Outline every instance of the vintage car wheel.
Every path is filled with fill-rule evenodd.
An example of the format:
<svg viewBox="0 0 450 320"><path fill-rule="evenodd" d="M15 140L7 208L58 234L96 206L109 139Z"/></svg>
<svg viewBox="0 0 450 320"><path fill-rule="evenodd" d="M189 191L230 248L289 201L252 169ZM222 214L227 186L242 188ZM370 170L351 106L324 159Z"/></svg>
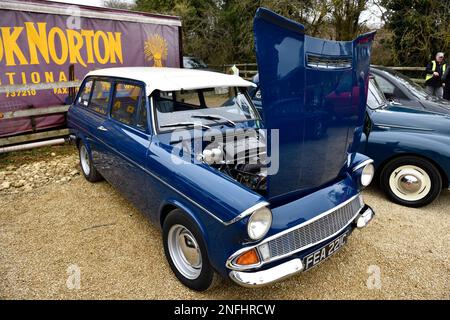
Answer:
<svg viewBox="0 0 450 320"><path fill-rule="evenodd" d="M83 142L80 142L78 147L79 151L80 166L83 174L86 179L91 182L96 182L102 180L101 176L95 168L92 162L90 153Z"/></svg>
<svg viewBox="0 0 450 320"><path fill-rule="evenodd" d="M381 186L393 201L402 205L413 207L420 207L429 204L438 197L442 188L442 180L439 171L433 164L426 160L418 157L410 156L407 156L395 159L388 163L382 170L380 178Z"/></svg>
<svg viewBox="0 0 450 320"><path fill-rule="evenodd" d="M204 291L209 289L217 283L218 276L209 263L209 260L203 238L195 223L190 220L181 210L177 209L169 214L164 221L163 228L163 241L165 253L170 266L176 276L183 284L192 289L198 291Z"/></svg>

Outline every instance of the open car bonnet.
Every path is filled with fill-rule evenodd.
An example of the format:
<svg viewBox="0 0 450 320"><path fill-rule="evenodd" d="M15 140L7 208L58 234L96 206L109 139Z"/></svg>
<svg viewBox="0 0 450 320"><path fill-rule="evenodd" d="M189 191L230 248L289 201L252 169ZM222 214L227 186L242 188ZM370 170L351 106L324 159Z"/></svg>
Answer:
<svg viewBox="0 0 450 320"><path fill-rule="evenodd" d="M344 175L351 163L357 149L362 129L367 96L369 68L372 43L375 33L364 34L353 41L340 42L324 40L306 36L302 25L278 15L262 7L257 11L254 21L255 43L265 128L279 130L279 159L278 172L268 176L267 199L280 200L312 192ZM275 152L269 136L269 155Z"/></svg>

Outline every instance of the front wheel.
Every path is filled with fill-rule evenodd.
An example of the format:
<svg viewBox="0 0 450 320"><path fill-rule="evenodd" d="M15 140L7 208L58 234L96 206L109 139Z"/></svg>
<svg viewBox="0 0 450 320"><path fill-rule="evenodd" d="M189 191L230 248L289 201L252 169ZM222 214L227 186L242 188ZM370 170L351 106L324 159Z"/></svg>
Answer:
<svg viewBox="0 0 450 320"><path fill-rule="evenodd" d="M418 157L410 156L406 156L392 160L382 170L380 178L381 186L388 196L395 202L399 204L411 207L419 207L427 205L436 199L440 193L442 188L442 179L438 170L433 164L426 160Z"/></svg>
<svg viewBox="0 0 450 320"><path fill-rule="evenodd" d="M198 291L204 291L210 289L218 281L218 276L210 265L203 238L197 226L180 210L176 209L168 215L163 224L163 241L165 254L171 268L180 282L191 289Z"/></svg>

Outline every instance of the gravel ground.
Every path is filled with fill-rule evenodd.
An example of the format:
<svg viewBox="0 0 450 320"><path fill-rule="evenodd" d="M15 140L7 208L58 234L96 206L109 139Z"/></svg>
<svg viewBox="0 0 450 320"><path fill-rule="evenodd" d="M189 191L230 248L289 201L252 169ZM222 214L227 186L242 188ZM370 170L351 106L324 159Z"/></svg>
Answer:
<svg viewBox="0 0 450 320"><path fill-rule="evenodd" d="M24 166L16 164L8 169L0 164L0 184L10 181L10 186L0 191L0 298L9 299L238 299L450 299L450 192L444 191L437 201L425 208L410 209L388 202L378 189L371 188L364 192L366 202L376 210L376 219L364 230L354 232L343 249L318 267L280 283L259 289L241 288L225 279L218 287L205 293L196 293L182 286L172 273L165 259L161 241L161 232L105 182L90 184L76 172L77 156L53 154L48 161L40 161L39 165L28 161ZM48 178L46 183L26 182L37 175ZM69 281L80 271L80 284ZM58 173L56 178L45 176L48 170ZM25 180L22 186L15 186L18 180ZM44 165L47 171L38 173Z"/></svg>

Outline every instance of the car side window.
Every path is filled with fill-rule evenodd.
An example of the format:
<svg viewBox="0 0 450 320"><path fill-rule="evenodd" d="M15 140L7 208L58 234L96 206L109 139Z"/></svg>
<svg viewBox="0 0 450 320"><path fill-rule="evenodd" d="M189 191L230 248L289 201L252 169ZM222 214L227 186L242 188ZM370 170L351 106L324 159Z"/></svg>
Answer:
<svg viewBox="0 0 450 320"><path fill-rule="evenodd" d="M378 75L374 75L375 79L376 82L381 90L385 95L388 99L394 98L401 99L407 99L407 97L402 93L400 89L399 89L387 80L382 77Z"/></svg>
<svg viewBox="0 0 450 320"><path fill-rule="evenodd" d="M78 105L85 107L86 107L89 105L89 101L91 94L92 90L93 80L90 80L86 81L78 97L77 104Z"/></svg>
<svg viewBox="0 0 450 320"><path fill-rule="evenodd" d="M117 82L115 86L114 94L111 113L111 118L128 125L137 127L142 130L147 130L147 118L145 98L142 87L138 85L121 82Z"/></svg>
<svg viewBox="0 0 450 320"><path fill-rule="evenodd" d="M99 80L95 80L92 95L91 100L89 104L89 108L102 115L106 115L109 103L110 95L111 84L109 81Z"/></svg>

